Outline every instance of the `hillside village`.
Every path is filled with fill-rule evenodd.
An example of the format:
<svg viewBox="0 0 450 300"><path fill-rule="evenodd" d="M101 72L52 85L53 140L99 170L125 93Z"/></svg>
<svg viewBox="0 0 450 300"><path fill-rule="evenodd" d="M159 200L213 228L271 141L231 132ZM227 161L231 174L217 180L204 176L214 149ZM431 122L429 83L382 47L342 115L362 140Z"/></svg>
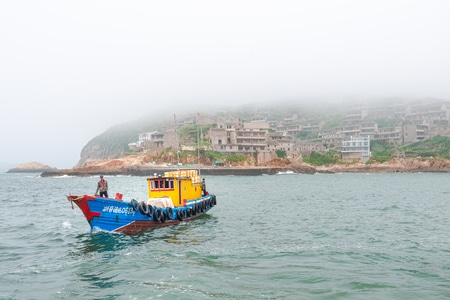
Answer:
<svg viewBox="0 0 450 300"><path fill-rule="evenodd" d="M156 131L140 133L137 141L128 145L131 151L138 152L158 153L169 149L175 153L187 150L200 152L208 150L237 155L252 155L255 159L255 165L263 165L278 158L287 158L294 161L313 152L325 153L333 149L344 162L365 162L371 157L371 142L375 141L388 143L397 147L428 139L438 135L450 136L449 121L450 117L449 102L432 99L416 102L403 101L349 106L336 125L330 126L328 120L320 119L311 120L311 118L295 113L278 118L271 117L270 111L253 113L247 119L222 112L212 114L203 112L180 118L174 115L173 120L166 128Z"/></svg>

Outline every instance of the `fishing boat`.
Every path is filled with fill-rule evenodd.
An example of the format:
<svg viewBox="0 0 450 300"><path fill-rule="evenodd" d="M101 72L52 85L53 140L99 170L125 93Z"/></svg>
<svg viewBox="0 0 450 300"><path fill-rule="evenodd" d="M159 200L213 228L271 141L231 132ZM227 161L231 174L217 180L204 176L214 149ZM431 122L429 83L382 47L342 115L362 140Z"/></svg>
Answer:
<svg viewBox="0 0 450 300"><path fill-rule="evenodd" d="M104 231L120 233L131 235L153 228L174 225L199 218L217 204L215 195L207 192L203 181L201 181L197 170L179 170L166 172L147 178L148 190L148 199L139 201L134 199L127 201L122 200L122 194L116 193L115 199L89 195L74 196L70 195L66 197L72 204L72 208L74 208L73 202L80 208L91 227L91 231Z"/></svg>

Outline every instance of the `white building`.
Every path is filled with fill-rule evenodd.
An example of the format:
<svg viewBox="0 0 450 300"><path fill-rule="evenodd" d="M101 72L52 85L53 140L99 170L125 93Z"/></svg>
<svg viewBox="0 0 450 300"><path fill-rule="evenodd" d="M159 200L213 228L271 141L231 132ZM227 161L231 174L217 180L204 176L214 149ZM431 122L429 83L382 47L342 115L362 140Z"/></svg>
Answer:
<svg viewBox="0 0 450 300"><path fill-rule="evenodd" d="M152 137L158 132L156 131L152 131L154 132L150 132L140 133L139 136L139 144L142 144L146 141L152 141Z"/></svg>
<svg viewBox="0 0 450 300"><path fill-rule="evenodd" d="M342 141L342 146L341 150L342 158L345 161L361 160L361 161L365 162L369 159L371 155L370 148L370 136L363 137L363 136L354 137L352 136L350 140L346 140Z"/></svg>

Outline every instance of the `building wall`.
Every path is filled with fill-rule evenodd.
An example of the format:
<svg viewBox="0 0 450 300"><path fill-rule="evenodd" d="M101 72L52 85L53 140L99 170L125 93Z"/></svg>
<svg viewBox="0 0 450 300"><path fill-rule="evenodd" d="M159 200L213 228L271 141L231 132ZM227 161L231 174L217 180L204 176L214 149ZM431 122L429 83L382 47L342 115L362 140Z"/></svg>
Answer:
<svg viewBox="0 0 450 300"><path fill-rule="evenodd" d="M403 143L407 143L405 144L416 142L417 140L416 125L406 125L404 126L403 137Z"/></svg>
<svg viewBox="0 0 450 300"><path fill-rule="evenodd" d="M277 158L277 157L276 153L269 151L260 151L262 152L257 152L257 163L258 165L262 165L272 160Z"/></svg>
<svg viewBox="0 0 450 300"><path fill-rule="evenodd" d="M370 136L365 137L359 136L361 137L352 137L348 140L342 141L342 145L341 154L343 160L354 160L354 156L355 157L361 156L361 160L368 160L371 155L370 148Z"/></svg>
<svg viewBox="0 0 450 300"><path fill-rule="evenodd" d="M269 126L269 122L245 122L244 125L244 129L267 129L271 126Z"/></svg>

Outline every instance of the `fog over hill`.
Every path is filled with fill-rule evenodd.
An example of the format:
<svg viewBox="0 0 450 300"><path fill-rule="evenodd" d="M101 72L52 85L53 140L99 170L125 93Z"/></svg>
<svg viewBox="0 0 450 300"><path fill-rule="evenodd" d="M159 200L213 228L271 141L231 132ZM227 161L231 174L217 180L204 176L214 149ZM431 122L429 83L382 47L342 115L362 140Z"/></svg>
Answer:
<svg viewBox="0 0 450 300"><path fill-rule="evenodd" d="M172 111L182 111L178 115L167 110L156 117L151 113L147 116L139 118L130 122L116 125L90 140L83 148L80 155L80 160L76 166L82 165L87 160L108 159L116 158L122 156L127 150L128 143L134 142L138 139L139 133L161 130L168 128L173 127L175 121L179 123L185 118L209 117L216 118L220 116L235 116L241 118L246 121L250 121L252 117L260 116L264 116L277 119L297 113L301 114L306 117L316 117L321 115L325 118L336 114L345 112L345 105L338 104L312 103L306 105L302 102L298 102L285 100L280 102L248 103L241 105L220 106L206 105L193 109L186 106L177 107Z"/></svg>
<svg viewBox="0 0 450 300"><path fill-rule="evenodd" d="M107 143L109 138L103 133L115 125L130 122L146 114L152 119L210 110L205 106L237 106L245 104L271 102L280 106L289 101L311 105L318 103L340 103L351 100L364 101L386 97L419 98L432 97L450 100L450 41L448 37L450 1L436 0L390 0L367 1L345 0L297 1L289 0L278 2L259 0L221 2L202 0L180 1L130 1L105 0L69 2L65 1L43 0L34 1L0 1L0 100L0 136L3 146L1 160L13 164L35 161L59 168L72 167L77 163L81 149L95 136L102 136ZM119 150L106 147L102 155L108 156Z"/></svg>
<svg viewBox="0 0 450 300"><path fill-rule="evenodd" d="M146 117L137 119L131 122L116 125L90 140L83 148L80 160L76 166L80 167L86 161L118 158L129 152L128 144L136 142L140 133L158 131L163 132L167 129L174 128L176 121L178 130L186 120L188 124L199 122L202 118L206 118L213 122L219 118L230 116L238 118L245 122L251 122L252 118L263 118L269 121L276 121L280 125L285 121L295 116L295 122L291 124L306 125L312 122L321 122L320 129L313 132L303 132L310 136L309 140L326 144L318 137L319 131L330 130L334 127L345 126L351 124L345 119L348 112L355 108L366 110L379 111L382 107L390 115L385 118L381 115L364 120L368 122L375 121L379 123L381 127L391 126L396 123L401 124L402 119L392 119L392 109L398 110L397 113L404 113L412 107L422 107L426 110L433 107L450 106L450 101L435 99L412 99L390 98L377 100L371 99L364 101L332 101L302 102L285 101L261 103L249 103L238 106L216 107L212 105L195 110L184 109L182 114L173 114L167 112L156 117ZM439 132L446 134L445 128ZM161 151L168 147L164 146ZM289 124L289 120L284 125ZM359 123L364 121L360 119ZM207 136L207 132L203 133ZM292 136L295 138L300 136Z"/></svg>

